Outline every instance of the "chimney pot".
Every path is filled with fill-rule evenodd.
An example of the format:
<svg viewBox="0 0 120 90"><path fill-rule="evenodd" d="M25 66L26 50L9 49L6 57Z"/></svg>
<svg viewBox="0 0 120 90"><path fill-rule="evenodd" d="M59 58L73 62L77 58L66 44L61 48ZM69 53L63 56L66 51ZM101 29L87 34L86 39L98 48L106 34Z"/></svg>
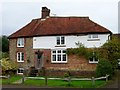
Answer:
<svg viewBox="0 0 120 90"><path fill-rule="evenodd" d="M46 7L42 7L42 13L41 18L44 19L48 16L49 16L50 12L50 11L51 10Z"/></svg>

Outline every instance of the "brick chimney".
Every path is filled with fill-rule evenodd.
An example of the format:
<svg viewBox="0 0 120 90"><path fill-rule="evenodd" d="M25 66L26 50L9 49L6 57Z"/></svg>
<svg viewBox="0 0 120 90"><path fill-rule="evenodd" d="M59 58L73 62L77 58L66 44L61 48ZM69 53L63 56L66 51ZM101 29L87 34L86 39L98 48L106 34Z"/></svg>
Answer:
<svg viewBox="0 0 120 90"><path fill-rule="evenodd" d="M51 10L46 7L42 7L42 11L41 15L42 13L41 18L44 19L48 16L49 16L50 12L50 11Z"/></svg>

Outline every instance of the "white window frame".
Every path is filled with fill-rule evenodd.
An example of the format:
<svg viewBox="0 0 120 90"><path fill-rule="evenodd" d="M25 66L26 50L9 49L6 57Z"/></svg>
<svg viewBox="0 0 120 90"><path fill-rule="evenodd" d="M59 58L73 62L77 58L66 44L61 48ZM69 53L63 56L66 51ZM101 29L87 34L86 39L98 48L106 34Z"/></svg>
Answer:
<svg viewBox="0 0 120 90"><path fill-rule="evenodd" d="M88 37L88 39L99 39L99 35L97 34L89 34ZM96 38L96 36L97 36L97 37Z"/></svg>
<svg viewBox="0 0 120 90"><path fill-rule="evenodd" d="M95 61L95 58L93 58L93 61L90 61L89 59L89 63L93 63L97 64L99 62L99 58L98 61Z"/></svg>
<svg viewBox="0 0 120 90"><path fill-rule="evenodd" d="M62 52L65 51L63 50L67 51L64 49L54 49L52 50L51 51L51 62L54 63L67 63L67 54ZM56 61L53 61L53 55L56 55ZM61 61L58 61L58 55L61 55ZM63 55L66 55L66 61L63 61ZM59 50L61 51L61 53L58 53ZM56 51L56 53L53 53L53 51Z"/></svg>
<svg viewBox="0 0 120 90"><path fill-rule="evenodd" d="M17 69L17 74L19 74L23 75L23 73L19 73ZM24 73L24 68L19 68L19 70L23 70Z"/></svg>
<svg viewBox="0 0 120 90"><path fill-rule="evenodd" d="M24 38L18 38L17 41L17 47L24 47Z"/></svg>
<svg viewBox="0 0 120 90"><path fill-rule="evenodd" d="M24 58L23 58L23 60L22 60L22 53L23 55L25 54L23 52L17 52L17 62L24 62ZM19 60L20 57L20 60ZM23 57L25 57L23 56ZM19 56L20 55L20 56Z"/></svg>
<svg viewBox="0 0 120 90"><path fill-rule="evenodd" d="M58 46L65 45L65 36L61 36L57 36L56 39L56 45ZM60 44L57 44L57 38L61 39L59 40ZM62 37L64 38L64 43L62 45Z"/></svg>

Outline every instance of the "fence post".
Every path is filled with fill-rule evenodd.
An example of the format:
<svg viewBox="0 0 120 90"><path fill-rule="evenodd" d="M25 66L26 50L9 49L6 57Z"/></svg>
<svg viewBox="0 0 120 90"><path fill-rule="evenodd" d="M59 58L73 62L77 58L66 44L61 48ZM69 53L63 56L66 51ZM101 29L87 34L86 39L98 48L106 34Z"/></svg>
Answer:
<svg viewBox="0 0 120 90"><path fill-rule="evenodd" d="M45 79L45 86L47 86L47 76L45 67L42 68L44 73Z"/></svg>
<svg viewBox="0 0 120 90"><path fill-rule="evenodd" d="M94 87L95 83L95 79L96 78L92 77L92 84Z"/></svg>
<svg viewBox="0 0 120 90"><path fill-rule="evenodd" d="M108 76L110 76L106 74L106 82L108 82Z"/></svg>
<svg viewBox="0 0 120 90"><path fill-rule="evenodd" d="M25 78L23 74L22 80L22 84L24 84L24 80Z"/></svg>
<svg viewBox="0 0 120 90"><path fill-rule="evenodd" d="M69 75L68 80L69 87L71 84L71 77Z"/></svg>
<svg viewBox="0 0 120 90"><path fill-rule="evenodd" d="M10 84L10 77L9 73L7 77L8 79L8 84Z"/></svg>

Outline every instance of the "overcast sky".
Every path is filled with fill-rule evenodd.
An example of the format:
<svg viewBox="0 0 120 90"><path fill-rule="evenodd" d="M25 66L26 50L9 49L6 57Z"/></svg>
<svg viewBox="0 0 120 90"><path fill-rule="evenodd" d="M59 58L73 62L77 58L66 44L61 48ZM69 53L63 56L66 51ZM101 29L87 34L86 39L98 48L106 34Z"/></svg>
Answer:
<svg viewBox="0 0 120 90"><path fill-rule="evenodd" d="M33 19L42 17L41 16L41 7L45 6L49 8L51 11L50 15L53 16L55 13L57 17L58 16L89 16L90 19L99 24L105 27L110 30L114 33L118 33L118 1L120 0L5 0L0 4L2 5L0 9L0 13L2 13L0 19L2 19L2 28L1 28L3 36L4 35L9 35L18 30L24 26L32 20Z"/></svg>

